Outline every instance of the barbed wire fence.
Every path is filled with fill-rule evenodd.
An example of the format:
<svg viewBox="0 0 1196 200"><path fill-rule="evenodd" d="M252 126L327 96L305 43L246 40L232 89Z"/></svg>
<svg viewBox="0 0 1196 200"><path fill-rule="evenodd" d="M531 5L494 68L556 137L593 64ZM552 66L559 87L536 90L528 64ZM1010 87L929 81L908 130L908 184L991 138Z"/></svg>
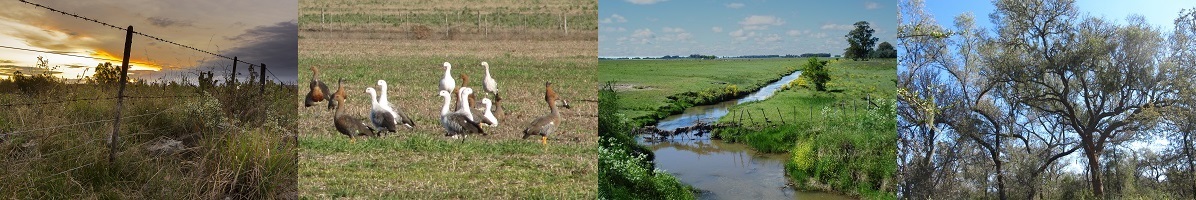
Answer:
<svg viewBox="0 0 1196 200"><path fill-rule="evenodd" d="M225 85L234 90L240 90L237 77L237 71L238 63L247 65L251 79L246 80L245 84L258 86L257 96L262 97L266 96L267 74L272 78L271 82L279 84L279 90L288 88L264 63L254 64L234 56L223 55L175 42L141 32L134 31L133 26L121 27L105 22L24 0L19 0L20 2L68 16L126 32L122 59L105 58L85 55L79 55L55 51L7 46L0 45L0 48L99 60L120 62L119 71L119 78L115 84L118 88L116 96L108 97L68 98L0 104L0 108L10 110L14 107L23 107L44 106L77 102L102 102L115 100L114 116L110 119L91 120L66 124L17 130L0 130L0 142L9 137L35 132L111 122L113 130L106 141L109 149L108 161L110 165L114 163L118 150L117 145L120 141L120 127L122 119L130 119L149 116L155 116L180 107L180 104L175 106L155 112L122 117L122 108L125 100L201 98L206 96L201 94L183 95L129 95L125 93L126 85L129 81L128 72L131 64L162 69L187 70L180 67L130 61L131 46L134 36L141 36L157 42L161 42L208 55L220 59L232 60L232 70L227 75ZM264 105L247 112L257 112L266 113L268 105ZM231 97L238 98L247 92L235 91L229 91ZM90 165L95 163L85 164L57 174L64 173ZM203 74L201 70L191 69L184 73ZM211 78L210 67L207 75ZM253 78L258 78L255 85Z"/></svg>
<svg viewBox="0 0 1196 200"><path fill-rule="evenodd" d="M882 107L877 101L885 101L881 99L874 99L869 96L862 99L852 99L839 101L826 105L789 105L767 106L752 108L728 109L726 114L720 118L725 120L715 119L715 121L697 121L691 125L667 129L660 129L654 126L641 127L636 134L648 134L653 136L656 141L663 141L680 136L688 139L715 139L716 135L710 134L713 130L729 128L734 131L732 135L742 135L752 130L756 130L808 123L822 123L839 118L862 115L866 112L873 111ZM696 137L690 138L691 135Z"/></svg>

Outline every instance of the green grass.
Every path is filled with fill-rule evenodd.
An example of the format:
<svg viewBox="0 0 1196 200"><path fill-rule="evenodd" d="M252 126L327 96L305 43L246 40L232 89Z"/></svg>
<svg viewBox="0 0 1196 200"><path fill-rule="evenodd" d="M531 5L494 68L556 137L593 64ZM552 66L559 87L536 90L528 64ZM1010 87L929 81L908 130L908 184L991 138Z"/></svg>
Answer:
<svg viewBox="0 0 1196 200"><path fill-rule="evenodd" d="M553 198L582 199L595 198L597 139L594 129L596 108L592 78L595 62L576 62L570 59L540 59L517 57L480 58L465 56L441 57L383 57L355 59L345 56L301 56L300 65L321 67L320 78L332 88L336 87L335 79L344 78L348 100L345 105L346 112L363 118L370 106L364 87L375 87L375 80L388 80L390 101L416 119L417 128L400 130L391 136L358 140L355 145L334 129L330 120L333 113L324 109L324 104L310 108L300 108L300 198L348 197L353 198ZM447 61L453 64L453 78L462 73L468 74L478 100L485 96L479 85L484 73L479 63L484 60L490 63L492 76L499 81L506 117L500 117L501 125L494 128L484 127L490 136L472 136L463 141L446 138L438 120L442 99L437 94L439 81L444 72L441 63ZM561 98L570 100L573 109L561 109L563 120L556 134L550 136L547 146L540 145L538 139L521 139L523 128L535 118L547 113L543 99L545 81L550 81ZM302 82L311 77L311 70L301 70L300 75ZM302 106L302 95L308 91L304 87L294 102Z"/></svg>
<svg viewBox="0 0 1196 200"><path fill-rule="evenodd" d="M807 190L835 191L870 199L894 199L896 164L892 161L896 159L895 92L895 61L891 59L869 61L832 61L829 66L832 79L827 85L829 92L815 92L812 85L799 78L767 100L738 105L730 109L730 114L722 118L719 122L736 122L746 124L742 127L717 130L716 134L725 140L745 143L762 152L789 153L792 157L786 164L787 174L798 187Z"/></svg>
<svg viewBox="0 0 1196 200"><path fill-rule="evenodd" d="M679 113L692 106L719 102L747 94L798 69L805 59L795 58L776 59L739 59L693 60L689 59L675 60L600 60L598 80L604 82L612 81L619 86L618 91L620 98L619 102L625 115L640 124L649 124L670 115Z"/></svg>
<svg viewBox="0 0 1196 200"><path fill-rule="evenodd" d="M592 155L597 153L595 148L574 148L556 145L545 148L531 142L516 140L492 141L482 138L467 139L463 142L443 139L439 136L414 134L407 137L358 140L357 144L350 144L347 138L334 136L306 137L301 140L301 174L304 190L304 198L356 197L409 199L414 198L438 198L515 197L593 198L594 192L576 186L585 184L593 184L593 163L559 155ZM405 185L421 185L421 187L395 187Z"/></svg>

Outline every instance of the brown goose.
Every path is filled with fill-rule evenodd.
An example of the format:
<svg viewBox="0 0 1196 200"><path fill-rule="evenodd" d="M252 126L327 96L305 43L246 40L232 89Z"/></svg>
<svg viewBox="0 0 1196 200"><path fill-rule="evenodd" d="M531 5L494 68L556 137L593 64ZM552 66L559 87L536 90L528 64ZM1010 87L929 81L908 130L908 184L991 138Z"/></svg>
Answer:
<svg viewBox="0 0 1196 200"><path fill-rule="evenodd" d="M467 115L461 112L450 112L451 94L449 91L442 91L438 94L445 100L442 108L440 121L446 132L446 136L454 137L454 138L465 135L463 134L478 133L484 134L478 123L468 118Z"/></svg>
<svg viewBox="0 0 1196 200"><path fill-rule="evenodd" d="M328 109L339 109L340 105L340 104L344 102L339 100L342 100L347 98L347 97L343 90L343 86L339 86L343 83L343 78L342 78L338 80L338 87L336 92L332 94L332 101L330 101L328 105Z"/></svg>
<svg viewBox="0 0 1196 200"><path fill-rule="evenodd" d="M313 106L317 102L321 102L325 100L329 91L327 85L321 81L318 80L318 70L313 66L309 68L312 72L313 77L309 82L309 92L306 97L304 105L305 107L309 107ZM332 104L331 101L328 103Z"/></svg>
<svg viewBox="0 0 1196 200"><path fill-rule="evenodd" d="M523 140L533 135L538 135L542 137L542 144L546 145L546 141L547 135L554 133L560 122L558 109L556 105L557 94L551 89L552 83L547 81L545 85L546 87L545 100L549 106L550 112L546 115L535 119L524 131Z"/></svg>
<svg viewBox="0 0 1196 200"><path fill-rule="evenodd" d="M364 136L372 134L375 131L359 118L347 115L344 112L344 106L338 106L334 115L334 123L337 130L342 134L349 136L351 139L351 143L355 143L356 136ZM338 95L333 99L343 105L345 99L343 95ZM343 78L338 81L338 93L343 90Z"/></svg>
<svg viewBox="0 0 1196 200"><path fill-rule="evenodd" d="M459 87L456 88L453 92L454 95L460 95L461 93L461 89L464 88L468 88L469 76L465 74L459 74L459 76L462 81ZM474 95L470 93L467 97L459 98L457 102L460 106L460 102L464 101L473 104L474 100ZM459 111L460 107L456 108L454 108L454 111Z"/></svg>

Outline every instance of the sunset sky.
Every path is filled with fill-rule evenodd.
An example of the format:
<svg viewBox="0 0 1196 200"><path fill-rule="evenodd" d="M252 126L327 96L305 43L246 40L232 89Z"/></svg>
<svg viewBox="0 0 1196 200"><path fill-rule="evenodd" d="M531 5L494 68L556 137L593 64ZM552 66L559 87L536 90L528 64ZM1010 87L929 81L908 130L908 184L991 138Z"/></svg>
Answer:
<svg viewBox="0 0 1196 200"><path fill-rule="evenodd" d="M231 57L235 56L250 63L265 63L272 72L285 82L295 82L297 49L297 1L291 0L262 1L216 0L195 1L185 0L117 0L61 1L30 0L28 1L121 27L133 26L135 31L185 45ZM39 55L48 60L50 66L59 66L54 74L67 79L93 75L95 65L108 61L4 48L11 47L105 58L120 59L123 49L125 32L96 23L61 14L18 1L2 1L0 7L0 39L0 78L9 78L13 72L18 70L26 74L41 73L33 68ZM134 34L131 53L131 61L150 65L131 63L130 76L152 81L162 78L171 78L194 69L223 69L232 65L232 61ZM243 80L247 76L244 63L237 66Z"/></svg>

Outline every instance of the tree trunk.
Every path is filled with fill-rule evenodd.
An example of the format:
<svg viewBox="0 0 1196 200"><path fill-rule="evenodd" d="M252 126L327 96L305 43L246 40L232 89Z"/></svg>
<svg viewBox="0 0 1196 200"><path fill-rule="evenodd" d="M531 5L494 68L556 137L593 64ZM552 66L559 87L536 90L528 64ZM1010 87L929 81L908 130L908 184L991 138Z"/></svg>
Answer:
<svg viewBox="0 0 1196 200"><path fill-rule="evenodd" d="M1190 184L1191 188L1190 187L1193 197L1196 197L1196 164L1194 160L1192 149L1191 133L1187 133L1183 135L1184 154L1188 157L1188 172L1189 180L1188 184Z"/></svg>
<svg viewBox="0 0 1196 200"><path fill-rule="evenodd" d="M995 152L993 152L993 160L995 165L999 199L1003 200L1007 200L1004 184L1003 178L1002 163L999 158L1000 157L1001 139L1000 134L996 134L995 137L996 138L995 145Z"/></svg>
<svg viewBox="0 0 1196 200"><path fill-rule="evenodd" d="M1099 157L1101 150L1097 149L1096 148L1092 141L1084 139L1083 143L1084 153L1088 160L1089 180L1093 194L1098 198L1104 198L1104 191L1103 182L1101 176L1102 175L1100 166Z"/></svg>

